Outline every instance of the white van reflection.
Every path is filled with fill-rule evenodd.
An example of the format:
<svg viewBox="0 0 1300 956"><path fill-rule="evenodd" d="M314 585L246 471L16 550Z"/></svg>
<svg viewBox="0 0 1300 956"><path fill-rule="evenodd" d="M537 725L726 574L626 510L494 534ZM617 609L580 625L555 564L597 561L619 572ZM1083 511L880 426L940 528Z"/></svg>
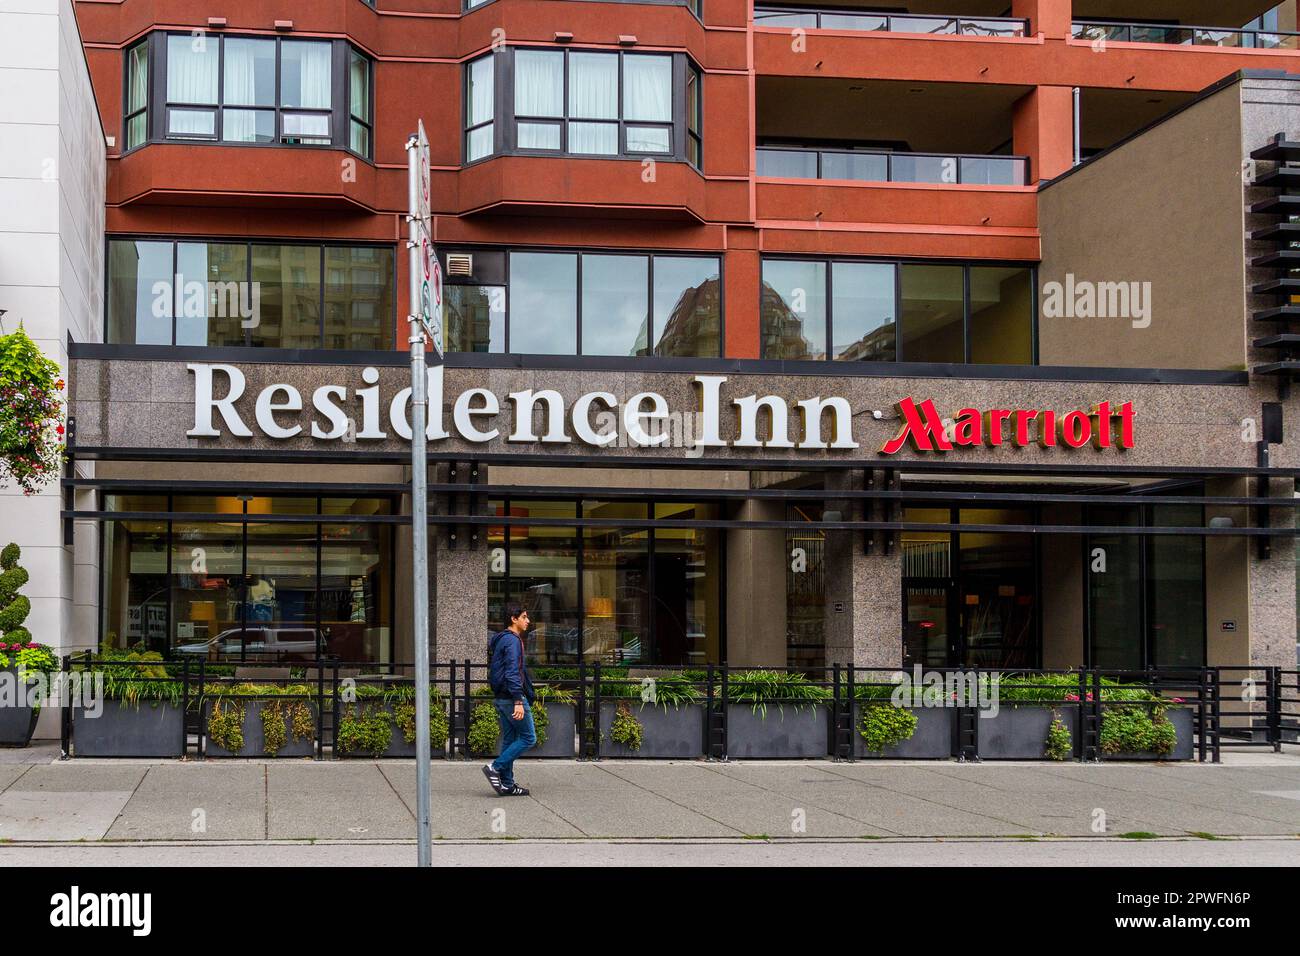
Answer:
<svg viewBox="0 0 1300 956"><path fill-rule="evenodd" d="M228 629L205 641L181 645L174 649L175 653L204 657L209 660L235 659L246 660L315 660L317 656L327 654L328 628L318 631L313 628L291 627L249 627Z"/></svg>

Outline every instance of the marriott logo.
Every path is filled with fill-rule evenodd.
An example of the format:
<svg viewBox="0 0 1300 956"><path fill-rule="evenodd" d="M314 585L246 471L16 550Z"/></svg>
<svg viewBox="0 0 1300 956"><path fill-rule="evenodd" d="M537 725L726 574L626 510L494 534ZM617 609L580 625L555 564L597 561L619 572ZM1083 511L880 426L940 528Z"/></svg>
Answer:
<svg viewBox="0 0 1300 956"><path fill-rule="evenodd" d="M1134 446L1134 415L1132 403L1126 402L1116 407L1103 400L1089 411L1075 410L1061 414L1053 410L1023 409L992 409L984 411L969 407L960 409L950 423L941 418L932 400L917 402L909 396L895 406L903 422L897 434L880 448L883 454L895 454L909 444L917 451L950 451L957 447L986 446L996 448L1004 446L1025 447L1034 442L1049 448L1061 445L1071 448L1080 448L1090 443L1099 450L1113 448L1126 451Z"/></svg>

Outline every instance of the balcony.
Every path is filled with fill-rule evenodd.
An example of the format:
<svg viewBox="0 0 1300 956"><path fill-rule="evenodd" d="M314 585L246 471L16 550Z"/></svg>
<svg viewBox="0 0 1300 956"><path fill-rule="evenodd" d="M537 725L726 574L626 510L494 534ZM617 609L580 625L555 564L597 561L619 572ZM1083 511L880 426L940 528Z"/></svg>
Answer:
<svg viewBox="0 0 1300 956"><path fill-rule="evenodd" d="M1075 21L1072 25L1072 35L1074 39L1097 43L1122 42L1214 47L1235 49L1300 50L1300 33L1286 31L1186 25L1162 25L1092 21Z"/></svg>
<svg viewBox="0 0 1300 956"><path fill-rule="evenodd" d="M950 35L957 36L1014 38L1028 35L1028 21L1021 18L869 13L843 8L827 8L760 6L755 8L754 21L756 27L795 28L845 31L885 32L937 36Z"/></svg>
<svg viewBox="0 0 1300 956"><path fill-rule="evenodd" d="M840 180L870 182L1022 186L1028 182L1028 157L1018 156L899 152L886 150L824 149L762 146L756 150L757 175L763 178Z"/></svg>

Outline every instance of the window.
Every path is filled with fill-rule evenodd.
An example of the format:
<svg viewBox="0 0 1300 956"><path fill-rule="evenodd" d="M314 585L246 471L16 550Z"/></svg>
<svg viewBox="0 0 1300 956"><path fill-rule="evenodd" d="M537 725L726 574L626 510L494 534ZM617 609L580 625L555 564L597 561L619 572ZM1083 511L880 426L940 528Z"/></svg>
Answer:
<svg viewBox="0 0 1300 956"><path fill-rule="evenodd" d="M466 71L465 132L466 163L500 152L549 153L589 156L658 156L699 165L702 156L700 74L683 55L524 48L514 48L469 62ZM506 94L505 113L512 120L503 128L495 122L495 92L499 86ZM684 109L673 106L679 90Z"/></svg>
<svg viewBox="0 0 1300 956"><path fill-rule="evenodd" d="M449 351L571 355L715 357L721 355L722 329L720 259L715 256L683 256L612 252L474 251L448 250L444 255L447 344Z"/></svg>
<svg viewBox="0 0 1300 956"><path fill-rule="evenodd" d="M1088 630L1089 665L1098 668L1139 670L1149 667L1204 667L1206 650L1205 539L1199 536L1116 534L1094 534L1087 536ZM1204 526L1204 511L1200 506L1148 505L1128 507L1091 507L1086 514L1086 523L1114 527L1147 525L1198 528ZM1179 492L1199 495L1204 489Z"/></svg>
<svg viewBox="0 0 1300 956"><path fill-rule="evenodd" d="M250 346L271 348L373 350L392 349L396 319L395 250L384 246L287 245L257 242L164 241L111 238L108 242L106 343L118 344L201 346Z"/></svg>
<svg viewBox="0 0 1300 956"><path fill-rule="evenodd" d="M161 520L108 519L103 522L102 640L115 649L143 645L170 658L224 663L308 663L323 653L354 661L392 660L393 554L392 526L382 519L394 512L388 499L348 497L342 488L338 497L230 497L205 494L105 496L106 512L160 512ZM207 561L195 571L194 548L205 548ZM257 521L259 515L276 515L278 522ZM200 515L220 516L220 520L201 520Z"/></svg>
<svg viewBox="0 0 1300 956"><path fill-rule="evenodd" d="M1033 268L1017 266L975 266L915 263L768 259L763 262L760 314L763 357L771 359L794 360L889 361L1026 365L1035 364Z"/></svg>
<svg viewBox="0 0 1300 956"><path fill-rule="evenodd" d="M179 140L250 144L345 146L369 158L373 149L373 106L371 60L345 42L272 37L171 34L158 33L128 51L125 112L127 149L151 140ZM164 77L162 108L156 118L148 111L148 65L151 58Z"/></svg>
<svg viewBox="0 0 1300 956"><path fill-rule="evenodd" d="M125 137L125 148L129 150L142 144L147 139L147 116L149 75L148 70L148 50L147 41L142 41L129 49L126 54L127 66L127 75L124 101Z"/></svg>
<svg viewBox="0 0 1300 956"><path fill-rule="evenodd" d="M466 119L465 148L466 160L470 162L491 154L494 148L494 56L490 54L469 64L467 77L465 113Z"/></svg>
<svg viewBox="0 0 1300 956"><path fill-rule="evenodd" d="M488 612L491 626L499 626L507 600L520 600L538 623L527 644L529 662L568 665L584 660L618 664L701 666L721 661L723 555L721 533L715 529L644 527L649 520L714 520L720 515L717 505L687 502L650 504L645 501L555 500L518 499L489 501L489 513L502 517L502 525L489 527ZM510 525L510 518L627 521L600 527Z"/></svg>

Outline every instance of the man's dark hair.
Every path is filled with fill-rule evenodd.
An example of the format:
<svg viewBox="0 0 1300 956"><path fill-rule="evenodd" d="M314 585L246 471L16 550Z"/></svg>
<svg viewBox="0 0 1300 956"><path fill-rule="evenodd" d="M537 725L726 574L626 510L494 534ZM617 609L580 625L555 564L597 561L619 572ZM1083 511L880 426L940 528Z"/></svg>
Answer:
<svg viewBox="0 0 1300 956"><path fill-rule="evenodd" d="M507 603L505 610L508 624L513 622L523 614L525 610L521 603L516 601L512 601Z"/></svg>

